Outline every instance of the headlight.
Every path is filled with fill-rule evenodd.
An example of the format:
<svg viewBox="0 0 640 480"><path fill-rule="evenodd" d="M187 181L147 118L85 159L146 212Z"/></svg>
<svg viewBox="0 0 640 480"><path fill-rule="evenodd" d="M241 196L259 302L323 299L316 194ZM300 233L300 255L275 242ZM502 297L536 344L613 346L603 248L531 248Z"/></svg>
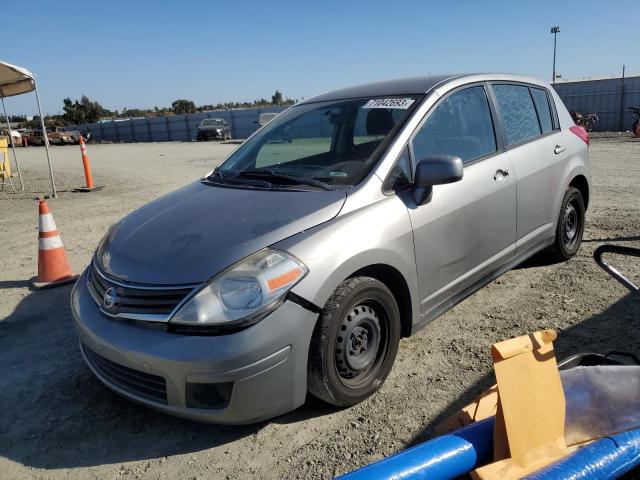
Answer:
<svg viewBox="0 0 640 480"><path fill-rule="evenodd" d="M119 222L110 226L99 242L94 255L95 260L99 266L103 271L109 270L110 257L109 250L108 239L110 235L114 229L118 228Z"/></svg>
<svg viewBox="0 0 640 480"><path fill-rule="evenodd" d="M170 321L170 323L196 326L218 326L235 327L253 324L281 303L286 293L308 273L307 267L293 256L283 251L272 249L265 249L247 258L220 274L183 305Z"/></svg>

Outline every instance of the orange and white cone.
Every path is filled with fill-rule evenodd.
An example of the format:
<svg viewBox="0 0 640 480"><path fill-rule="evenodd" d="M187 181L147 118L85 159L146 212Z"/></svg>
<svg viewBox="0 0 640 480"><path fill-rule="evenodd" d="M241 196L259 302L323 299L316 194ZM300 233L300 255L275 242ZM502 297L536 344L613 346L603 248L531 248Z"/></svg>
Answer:
<svg viewBox="0 0 640 480"><path fill-rule="evenodd" d="M103 189L104 187L103 185L99 186L94 185L92 176L91 171L90 163L86 147L83 136L80 134L79 142L81 154L85 176L86 186L82 187L75 188L74 191L79 192L90 192Z"/></svg>
<svg viewBox="0 0 640 480"><path fill-rule="evenodd" d="M74 275L68 262L65 250L46 200L39 200L39 240L38 263L38 275L32 283L33 287L40 288L51 287L73 282L78 278L78 275Z"/></svg>

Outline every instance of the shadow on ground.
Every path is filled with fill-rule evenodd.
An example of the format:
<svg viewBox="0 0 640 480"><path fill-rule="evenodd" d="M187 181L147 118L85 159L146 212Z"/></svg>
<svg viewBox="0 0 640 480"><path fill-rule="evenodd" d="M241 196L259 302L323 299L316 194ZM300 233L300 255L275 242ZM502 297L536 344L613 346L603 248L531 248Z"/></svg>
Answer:
<svg viewBox="0 0 640 480"><path fill-rule="evenodd" d="M627 242L636 241L640 241L640 236L619 236L617 237L602 238L590 239L584 239L582 243L608 242L615 241L619 242L623 241Z"/></svg>
<svg viewBox="0 0 640 480"><path fill-rule="evenodd" d="M199 451L223 445L234 440L257 433L266 423L244 426L222 426L203 424L175 418L135 404L118 396L107 389L94 377L81 358L70 318L69 298L71 285L29 293L8 317L0 320L0 405L2 412L0 419L0 455L28 466L39 468L68 468L99 465L154 458ZM278 423L293 423L336 411L315 400L311 400L297 410L272 421ZM0 289L24 287L24 282L0 282Z"/></svg>
<svg viewBox="0 0 640 480"><path fill-rule="evenodd" d="M556 357L561 360L573 354L591 352L604 354L615 350L640 355L640 293L629 293L600 313L593 316L572 327L558 333L558 338L555 342ZM416 434L406 448L416 445L434 436L434 428L445 419L469 403L479 394L495 383L494 374L485 376L468 389L454 402L441 411L435 418Z"/></svg>
<svg viewBox="0 0 640 480"><path fill-rule="evenodd" d="M531 268L550 266L562 263L564 263L553 258L545 251L536 254L514 267L514 270L526 269Z"/></svg>

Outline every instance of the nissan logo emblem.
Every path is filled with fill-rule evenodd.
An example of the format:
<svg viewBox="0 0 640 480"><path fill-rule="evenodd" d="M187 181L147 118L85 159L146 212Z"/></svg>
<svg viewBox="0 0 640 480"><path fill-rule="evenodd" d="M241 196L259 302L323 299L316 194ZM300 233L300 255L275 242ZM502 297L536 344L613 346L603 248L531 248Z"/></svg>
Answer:
<svg viewBox="0 0 640 480"><path fill-rule="evenodd" d="M117 297L115 288L111 287L104 292L103 299L103 304L104 308L109 309L113 307L115 305Z"/></svg>

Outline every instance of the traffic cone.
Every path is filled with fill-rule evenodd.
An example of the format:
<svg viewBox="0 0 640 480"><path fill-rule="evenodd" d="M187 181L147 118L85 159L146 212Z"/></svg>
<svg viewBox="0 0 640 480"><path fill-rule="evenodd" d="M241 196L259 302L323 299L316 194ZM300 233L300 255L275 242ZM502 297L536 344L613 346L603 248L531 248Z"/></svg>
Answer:
<svg viewBox="0 0 640 480"><path fill-rule="evenodd" d="M32 282L33 287L38 289L66 284L75 281L79 275L74 275L68 262L65 250L46 200L39 200L39 240L38 263L38 275Z"/></svg>
<svg viewBox="0 0 640 480"><path fill-rule="evenodd" d="M86 185L85 187L79 187L74 189L74 191L79 192L89 192L102 189L105 187L103 186L94 186L93 180L91 172L90 163L86 147L83 136L80 135L79 143L81 151L83 166L85 175Z"/></svg>

